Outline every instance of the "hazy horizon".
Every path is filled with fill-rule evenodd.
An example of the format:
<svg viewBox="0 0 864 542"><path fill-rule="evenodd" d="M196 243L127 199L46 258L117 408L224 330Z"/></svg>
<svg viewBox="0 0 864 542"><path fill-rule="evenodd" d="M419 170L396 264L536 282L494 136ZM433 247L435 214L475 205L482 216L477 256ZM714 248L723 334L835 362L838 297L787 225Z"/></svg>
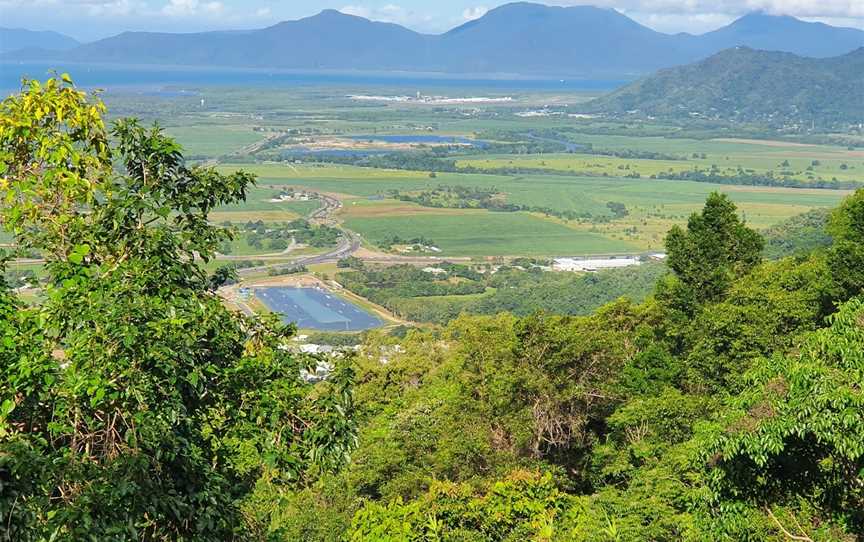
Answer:
<svg viewBox="0 0 864 542"><path fill-rule="evenodd" d="M327 2L304 0L288 3L259 0L244 2L233 0L214 1L180 0L0 0L3 27L58 31L82 41L94 41L126 31L191 32L263 28L286 20L294 20L312 16L325 9L332 9L378 21L395 23L422 33L437 34L481 16L489 10L510 2L485 2L481 0L440 0L433 10L418 0L351 1ZM685 32L699 34L719 28L748 13L760 11L774 15L790 15L804 20L855 28L864 29L864 5L857 5L851 0L804 1L770 0L732 0L719 4L706 0L672 0L660 3L649 0L598 0L594 2L562 1L536 2L551 5L590 5L615 9L649 28L666 33Z"/></svg>

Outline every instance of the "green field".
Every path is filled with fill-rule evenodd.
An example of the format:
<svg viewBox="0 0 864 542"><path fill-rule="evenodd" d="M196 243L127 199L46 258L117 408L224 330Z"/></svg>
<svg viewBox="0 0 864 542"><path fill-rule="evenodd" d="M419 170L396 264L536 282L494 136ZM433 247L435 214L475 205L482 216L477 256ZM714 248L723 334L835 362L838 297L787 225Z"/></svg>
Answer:
<svg viewBox="0 0 864 542"><path fill-rule="evenodd" d="M184 153L189 156L220 156L240 151L244 147L265 138L262 134L253 132L251 127L219 124L213 126L201 125L170 127L166 129L167 133L176 138L183 146Z"/></svg>
<svg viewBox="0 0 864 542"><path fill-rule="evenodd" d="M514 100L503 104L437 106L401 103L354 102L348 94L403 95L405 88L309 88L295 89L200 89L200 95L171 99L111 96L121 111L140 113L163 123L194 159L217 163L222 172L244 169L259 176L245 204L218 209L211 217L216 221L247 221L284 222L313 212L316 202L275 203L268 201L284 187L303 188L333 194L345 204L336 218L363 235L370 246L388 236L425 237L438 243L447 256L595 254L659 250L671 225L684 223L712 191L728 193L750 225L763 229L816 207L834 207L847 193L842 191L739 186L667 180L664 175L714 167L725 175L743 171L785 176L798 180L864 181L864 151L822 139L804 140L742 128L741 133L649 123L631 123L561 116L523 117L520 112L549 106L563 108L588 98L586 92L451 88L435 89L435 94L454 96L510 96ZM349 136L360 134L415 134L460 135L505 144L536 130L548 141L566 141L592 146L595 151L627 153L661 153L654 158L547 152L460 150L453 155L459 167L550 170L550 174L497 175L438 172L385 169L285 160L278 146L248 155L248 146L269 137L288 136L290 145L351 144ZM499 193L505 202L571 216L571 220L525 212L505 214L473 210L427 208L392 199L392 191L413 192L434 189L444 184ZM628 215L614 218L607 203L623 203ZM247 252L247 247L235 246L238 253Z"/></svg>
<svg viewBox="0 0 864 542"><path fill-rule="evenodd" d="M624 250L659 250L667 230L674 224L683 224L691 212L698 209L713 190L729 194L749 223L758 228L766 228L787 218L814 208L835 206L846 195L844 191L722 185L684 181L543 175L512 176L441 173L434 180L421 172L382 170L344 166L285 166L264 164L244 168L263 177L260 184L301 187L340 195L347 202L342 215L349 228L355 228L373 242L384 237L383 233L428 237L441 243L449 255L462 255L586 253L615 253ZM502 219L500 214L454 210L446 216L431 217L426 215L437 210L385 199L389 189L412 191L435 188L441 185L457 185L501 191L510 203L604 216L610 215L607 202L625 203L629 213L628 217L603 223L569 222L551 218ZM539 248L532 242L484 242L472 230L491 231L499 227L514 229L512 233L531 239L534 221L546 222L581 236L571 242L548 241ZM274 205L252 201L236 209L251 212L272 209ZM452 224L439 238L422 230L439 231L442 223ZM226 171L236 167L229 164L222 166Z"/></svg>
<svg viewBox="0 0 864 542"><path fill-rule="evenodd" d="M319 200L301 201L273 202L269 201L279 191L266 187L257 186L250 189L247 194L247 200L241 204L224 206L219 209L217 215L220 221L228 220L234 222L238 221L245 222L250 220L255 221L257 216L266 221L287 221L307 216L320 207Z"/></svg>
<svg viewBox="0 0 864 542"><path fill-rule="evenodd" d="M386 194L388 190L416 190L446 185L458 185L500 190L513 203L564 210L570 209L602 213L608 201L620 201L629 205L644 207L663 206L678 209L702 203L707 195L713 191L727 192L738 204L758 204L789 205L808 208L834 205L847 193L843 191L765 187L751 187L682 181L551 175L526 175L514 176L440 173L435 180L420 172L381 170L344 166L302 167L296 170L277 165L249 166L227 164L219 167L226 171L241 168L261 176L259 183L303 187L321 191L360 197L367 197ZM259 204L250 202L253 207Z"/></svg>
<svg viewBox="0 0 864 542"><path fill-rule="evenodd" d="M484 169L509 168L542 169L558 172L569 172L596 175L621 176L637 173L644 177L656 176L661 178L668 172L680 173L696 169L707 170L715 166L724 175L734 175L739 168L762 174L773 172L776 176L782 173L791 178L803 181L814 179L864 182L864 153L835 147L815 145L809 146L798 146L776 142L758 142L738 143L723 141L672 140L661 138L590 137L584 136L596 144L596 148L615 151L631 150L657 152L679 157L683 159L640 159L586 154L502 155L468 156L459 160L459 166Z"/></svg>
<svg viewBox="0 0 864 542"><path fill-rule="evenodd" d="M547 256L567 254L610 253L624 253L632 251L637 247L626 242L607 239L600 235L578 231L523 213L501 213L482 212L473 214L455 215L384 216L371 218L350 218L344 223L348 228L361 234L365 239L373 242L394 234L407 239L421 236L432 240L442 251L441 256L501 256L510 255Z"/></svg>

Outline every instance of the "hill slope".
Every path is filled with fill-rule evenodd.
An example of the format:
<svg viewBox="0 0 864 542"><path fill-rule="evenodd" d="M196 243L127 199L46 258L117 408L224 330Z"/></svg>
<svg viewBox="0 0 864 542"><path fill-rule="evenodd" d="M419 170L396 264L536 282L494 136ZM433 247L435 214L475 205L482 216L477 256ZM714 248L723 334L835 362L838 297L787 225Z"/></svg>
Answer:
<svg viewBox="0 0 864 542"><path fill-rule="evenodd" d="M50 31L36 31L14 28L0 28L0 53L22 49L37 48L47 50L65 50L72 49L80 45L78 41L68 36Z"/></svg>
<svg viewBox="0 0 864 542"><path fill-rule="evenodd" d="M740 47L727 50L694 64L663 70L589 103L584 108L589 111L620 115L627 113L666 118L696 117L753 122L785 123L802 122L809 123L864 122L864 47L842 56L824 59L803 58L789 53L761 51Z"/></svg>
<svg viewBox="0 0 864 542"><path fill-rule="evenodd" d="M327 9L318 15L257 30L181 34L129 32L88 44L63 54L21 50L5 57L18 60L44 59L83 62L107 62L301 69L434 71L457 73L502 73L535 75L624 76L644 73L697 60L731 46L743 45L815 56L837 56L864 44L864 31L803 22L793 18L755 14L744 17L722 29L699 36L685 34L667 35L648 28L614 10L588 6L556 7L522 2L503 5L477 19L440 35L424 35L394 24L376 22Z"/></svg>

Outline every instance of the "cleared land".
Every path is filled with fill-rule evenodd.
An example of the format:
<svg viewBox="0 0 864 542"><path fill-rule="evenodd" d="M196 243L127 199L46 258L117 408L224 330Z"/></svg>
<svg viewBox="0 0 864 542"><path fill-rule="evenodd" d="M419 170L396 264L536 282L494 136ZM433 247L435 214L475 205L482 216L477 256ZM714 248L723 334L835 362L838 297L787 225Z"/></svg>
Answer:
<svg viewBox="0 0 864 542"><path fill-rule="evenodd" d="M247 204L217 210L211 217L216 221L277 223L308 215L313 204L269 202L282 187L306 188L337 197L345 205L336 218L360 233L369 247L386 237L424 237L441 246L443 256L596 254L658 250L670 226L683 223L715 189L730 195L750 224L762 229L815 207L834 207L846 193L841 191L745 187L663 179L664 175L715 168L725 175L741 171L784 176L802 181L864 181L864 151L820 140L770 139L747 128L742 134L700 126L689 127L568 117L568 105L587 99L587 92L451 88L307 88L283 89L200 88L194 96L163 98L111 95L115 109L162 122L196 160L220 163L223 171L243 169L259 175L259 186L251 191ZM454 148L457 166L490 169L536 169L540 172L521 175L454 173L397 170L314 163L297 156L285 161L280 149L304 147L318 149L336 145L340 151L362 150L370 141L391 136L469 138L492 142L498 150ZM499 192L508 203L551 212L496 213L483 210L430 208L393 199L393 190L404 193L435 189L443 184ZM451 97L480 95L512 97L507 104L464 104L438 105L356 102L348 95L412 95L415 91ZM590 145L594 154L528 151L518 147L540 141ZM609 203L623 204L627 216L613 216ZM843 141L855 142L859 136L845 133ZM243 246L235 246L237 253L256 253ZM554 216L569 212L570 221Z"/></svg>
<svg viewBox="0 0 864 542"><path fill-rule="evenodd" d="M442 250L439 256L547 256L559 254L624 253L638 249L635 245L623 241L610 239L598 234L587 232L580 232L526 213L495 213L482 211L473 213L453 214L422 214L414 216L385 216L370 218L349 218L344 222L348 228L361 234L365 240L375 242L393 235L406 239L425 237Z"/></svg>
<svg viewBox="0 0 864 542"><path fill-rule="evenodd" d="M423 172L372 169L346 166L314 165L291 166L264 164L244 168L261 176L261 184L300 187L339 195L345 204L341 217L349 229L354 229L371 243L395 234L403 238L424 237L439 243L446 256L600 254L661 249L664 235L672 225L684 223L689 215L703 204L708 194L715 190L729 194L749 222L756 227L764 228L813 208L835 206L848 192L834 190L736 186L682 181L551 175L520 175L514 176L442 173L433 179ZM465 209L437 209L388 199L389 190L414 191L435 188L442 185L455 185L501 191L511 203L608 217L608 221L567 221L534 213L504 213ZM608 202L624 203L629 215L620 219L611 219ZM235 209L253 216L256 204ZM219 167L230 170L241 167L227 164Z"/></svg>

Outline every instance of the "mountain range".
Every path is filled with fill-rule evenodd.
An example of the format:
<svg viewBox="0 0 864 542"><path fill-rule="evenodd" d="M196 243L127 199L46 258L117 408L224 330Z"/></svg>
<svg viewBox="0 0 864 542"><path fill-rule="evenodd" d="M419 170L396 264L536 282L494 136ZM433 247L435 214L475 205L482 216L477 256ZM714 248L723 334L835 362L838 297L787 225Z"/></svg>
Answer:
<svg viewBox="0 0 864 542"><path fill-rule="evenodd" d="M48 31L34 31L17 28L6 28L0 27L0 53L23 49L30 49L37 48L50 51L55 50L59 51L72 49L82 44L70 37L56 32Z"/></svg>
<svg viewBox="0 0 864 542"><path fill-rule="evenodd" d="M789 53L755 50L745 47L735 47L693 64L662 70L584 105L585 111L616 115L633 115L662 118L703 118L775 124L816 123L822 125L864 123L864 47L844 55L830 58L806 58Z"/></svg>
<svg viewBox="0 0 864 542"><path fill-rule="evenodd" d="M317 15L256 30L180 34L141 32L126 32L63 52L30 50L4 54L4 59L187 65L310 70L316 69L510 74L599 77L646 74L657 69L695 61L729 47L744 46L821 57L840 55L864 45L864 31L801 21L791 17L753 13L715 31L700 35L659 33L614 10L588 6L558 7L527 3L511 3L489 11L484 16L439 35L421 34L395 24L377 22L327 9Z"/></svg>

